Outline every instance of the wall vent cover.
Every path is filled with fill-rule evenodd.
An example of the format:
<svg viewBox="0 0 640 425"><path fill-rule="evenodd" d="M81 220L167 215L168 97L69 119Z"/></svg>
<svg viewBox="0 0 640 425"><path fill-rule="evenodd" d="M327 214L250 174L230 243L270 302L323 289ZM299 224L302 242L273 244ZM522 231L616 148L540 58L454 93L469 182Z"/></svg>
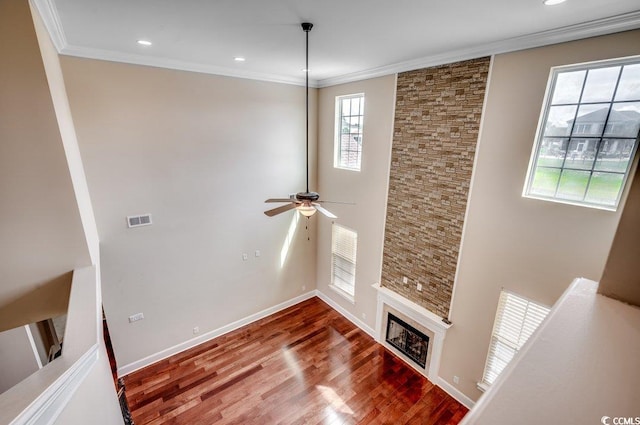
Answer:
<svg viewBox="0 0 640 425"><path fill-rule="evenodd" d="M127 221L129 229L130 228L144 226L153 224L152 223L151 214L143 214L145 215L127 216Z"/></svg>

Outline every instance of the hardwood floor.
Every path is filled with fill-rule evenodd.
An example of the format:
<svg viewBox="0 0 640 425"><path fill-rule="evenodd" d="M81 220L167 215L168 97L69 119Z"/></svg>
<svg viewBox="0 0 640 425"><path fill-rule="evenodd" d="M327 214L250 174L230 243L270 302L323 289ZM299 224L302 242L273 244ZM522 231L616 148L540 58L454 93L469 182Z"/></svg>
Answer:
<svg viewBox="0 0 640 425"><path fill-rule="evenodd" d="M466 413L467 409L404 363L318 298L314 298L133 373L125 377L127 396L136 425L151 424L332 424L457 424Z"/></svg>

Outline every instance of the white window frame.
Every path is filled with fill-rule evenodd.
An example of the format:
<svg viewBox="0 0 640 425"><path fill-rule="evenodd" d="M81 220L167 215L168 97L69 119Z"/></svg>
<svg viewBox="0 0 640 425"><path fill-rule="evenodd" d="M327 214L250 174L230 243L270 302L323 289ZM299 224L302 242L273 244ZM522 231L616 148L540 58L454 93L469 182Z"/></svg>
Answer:
<svg viewBox="0 0 640 425"><path fill-rule="evenodd" d="M334 152L334 168L353 171L361 172L362 164L364 123L364 117L365 93L357 93L355 94L343 95L335 97L335 117ZM353 99L356 98L361 98L361 106L359 116L361 117L360 132L355 136L361 139L356 141L359 145L360 159L356 167L350 167L341 163L342 145L342 100L347 99Z"/></svg>
<svg viewBox="0 0 640 425"><path fill-rule="evenodd" d="M481 390L485 390L492 385L500 374L539 326L550 311L550 307L526 298L513 292L502 289L497 309L482 380L478 385ZM501 349L507 356L512 355L508 359L500 357L499 353Z"/></svg>
<svg viewBox="0 0 640 425"><path fill-rule="evenodd" d="M599 203L594 203L584 200L571 200L556 197L558 188L555 196L547 196L531 193L538 160L545 134L545 128L549 113L557 79L560 73L583 70L587 71L602 68L617 66L631 65L640 63L640 56L602 61L550 68L551 70L538 126L523 190L522 196L529 198L610 211L616 211L628 190L629 182L635 171L638 161L637 154L640 137L636 137L631 154L631 158L624 174L621 187L614 205L607 205ZM591 138L597 140L596 160L601 145L607 137L602 134L600 137L592 136ZM573 136L581 139L581 132L570 132L566 139L570 140ZM601 102L610 104L609 111L613 108L615 93L610 102ZM588 102L582 103L581 98L577 105L578 110L581 105L589 104ZM560 173L565 170L564 163L560 168ZM583 170L594 172L595 160L591 170ZM585 124L577 124L579 129ZM605 121L605 130L609 123ZM610 136L619 139L622 137Z"/></svg>
<svg viewBox="0 0 640 425"><path fill-rule="evenodd" d="M330 287L351 302L355 302L356 267L357 265L357 231L334 223L332 225L331 252L331 282ZM336 267L336 261L344 262L346 266L352 267L353 272ZM338 238L343 238L348 236L352 240L338 240ZM348 277L350 281L344 280Z"/></svg>

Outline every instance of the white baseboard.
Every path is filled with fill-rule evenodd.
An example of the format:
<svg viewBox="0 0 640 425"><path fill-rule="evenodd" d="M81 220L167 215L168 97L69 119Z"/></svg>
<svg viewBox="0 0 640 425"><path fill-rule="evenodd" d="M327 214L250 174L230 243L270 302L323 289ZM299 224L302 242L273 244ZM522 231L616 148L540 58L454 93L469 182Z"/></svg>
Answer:
<svg viewBox="0 0 640 425"><path fill-rule="evenodd" d="M317 295L317 291L314 290L291 299L224 326L163 350L154 354L145 357L141 359L118 368L117 372L119 377L121 377L143 368L171 356L179 353L244 326L313 297Z"/></svg>
<svg viewBox="0 0 640 425"><path fill-rule="evenodd" d="M448 382L441 377L439 377L438 380L437 385L459 402L469 409L473 408L475 402L460 391Z"/></svg>
<svg viewBox="0 0 640 425"><path fill-rule="evenodd" d="M352 314L342 307L331 298L324 293L318 290L315 291L316 296L329 305L350 321L355 325L373 338L376 339L375 333L374 329L365 324L365 323Z"/></svg>

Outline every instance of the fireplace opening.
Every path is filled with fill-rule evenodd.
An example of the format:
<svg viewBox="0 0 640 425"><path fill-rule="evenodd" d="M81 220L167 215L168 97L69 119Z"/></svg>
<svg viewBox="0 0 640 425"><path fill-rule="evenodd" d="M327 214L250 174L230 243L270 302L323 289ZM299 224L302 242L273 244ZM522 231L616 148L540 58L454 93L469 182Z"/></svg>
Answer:
<svg viewBox="0 0 640 425"><path fill-rule="evenodd" d="M429 337L389 312L388 317L386 335L386 341L406 355L412 360L423 368L425 368L426 364Z"/></svg>

